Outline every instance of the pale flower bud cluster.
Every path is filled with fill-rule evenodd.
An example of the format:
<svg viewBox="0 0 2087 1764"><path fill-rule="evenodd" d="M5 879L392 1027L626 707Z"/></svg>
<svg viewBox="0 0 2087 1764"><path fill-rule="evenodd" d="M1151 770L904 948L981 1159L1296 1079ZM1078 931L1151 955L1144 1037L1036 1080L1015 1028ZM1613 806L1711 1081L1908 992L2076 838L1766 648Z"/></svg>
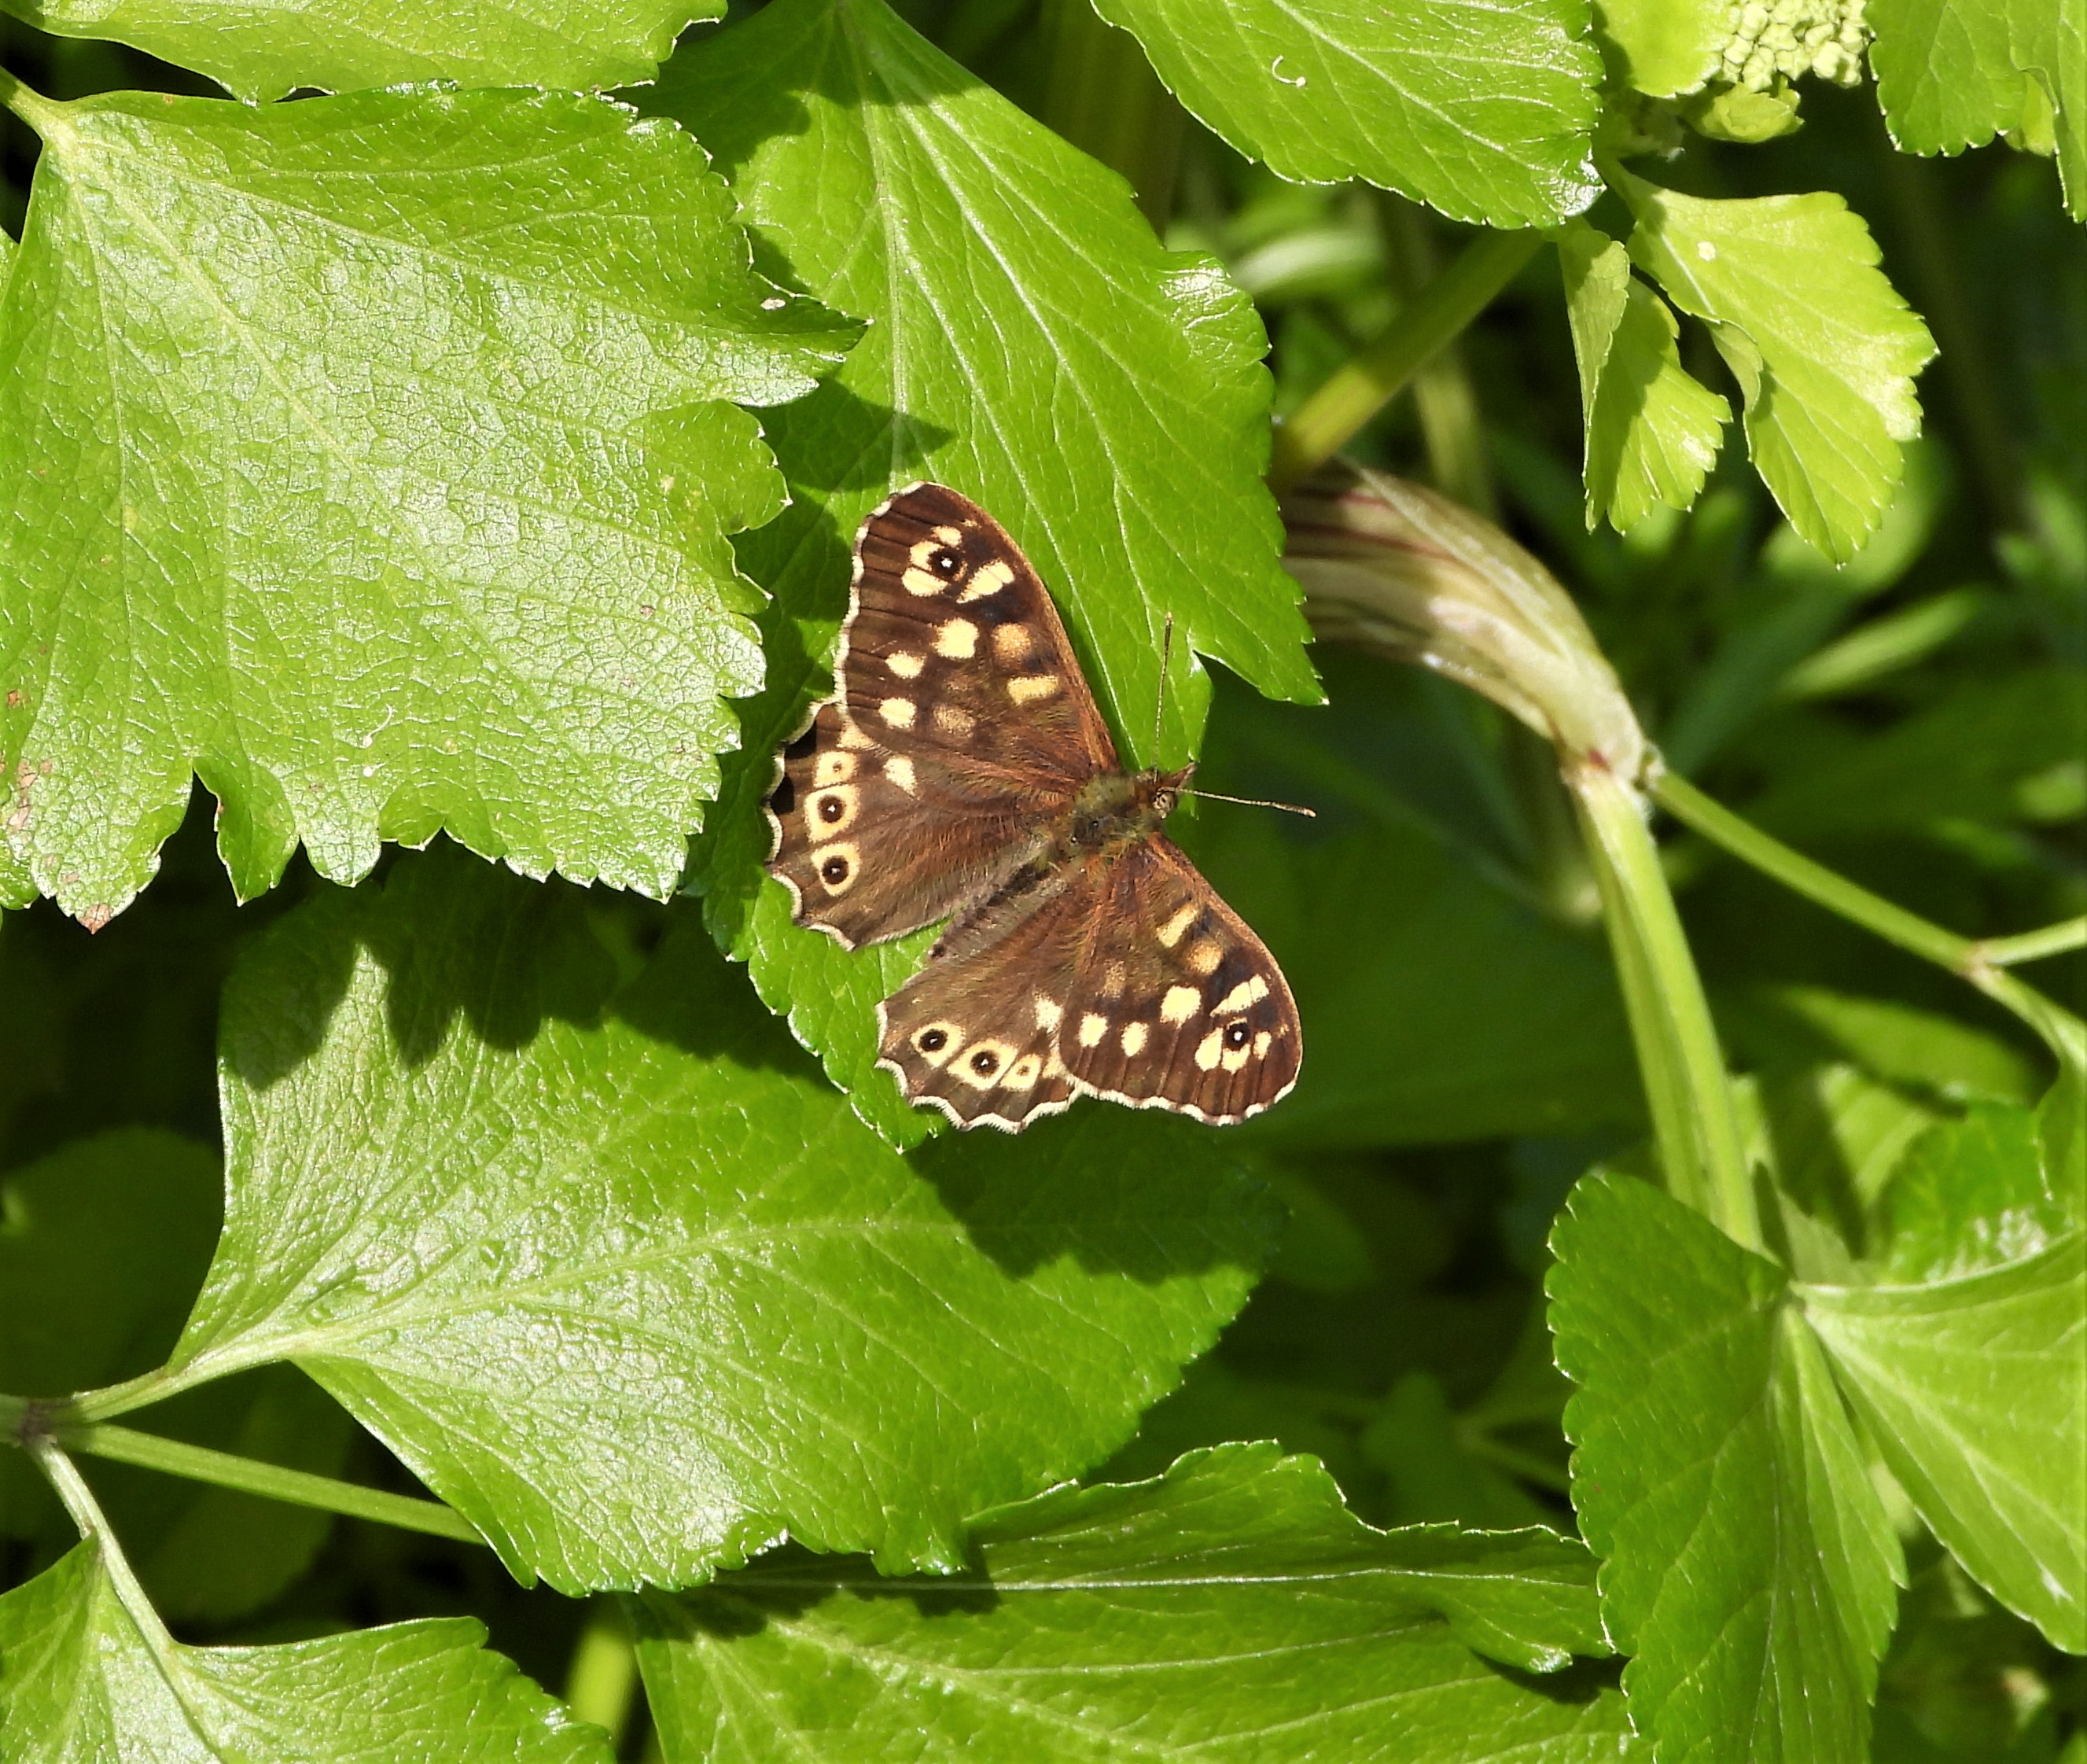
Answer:
<svg viewBox="0 0 2087 1764"><path fill-rule="evenodd" d="M1320 637L1359 645L1441 672L1484 694L1556 745L1568 773L1586 767L1611 774L1634 791L1643 784L1650 752L1633 711L1573 601L1544 567L1489 521L1434 492L1390 475L1336 461L1282 501L1287 537L1284 566L1305 590L1305 614Z"/></svg>
<svg viewBox="0 0 2087 1764"><path fill-rule="evenodd" d="M1807 73L1846 87L1854 84L1861 76L1863 58L1871 34L1863 19L1864 0L1734 0L1731 36L1724 49L1718 77L1756 91L1767 91L1779 78L1786 83Z"/></svg>

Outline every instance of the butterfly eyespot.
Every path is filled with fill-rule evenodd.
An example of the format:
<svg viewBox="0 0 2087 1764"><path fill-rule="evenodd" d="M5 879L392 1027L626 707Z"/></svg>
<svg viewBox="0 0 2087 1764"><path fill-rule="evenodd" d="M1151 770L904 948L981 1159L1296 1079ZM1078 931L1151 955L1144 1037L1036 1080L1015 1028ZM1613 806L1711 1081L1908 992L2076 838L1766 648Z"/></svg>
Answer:
<svg viewBox="0 0 2087 1764"><path fill-rule="evenodd" d="M821 866L821 875L827 883L837 885L847 880L850 869L848 860L835 855L826 859Z"/></svg>
<svg viewBox="0 0 2087 1764"><path fill-rule="evenodd" d="M1244 1022L1236 1022L1226 1027L1223 1038L1225 1047L1235 1050L1245 1047L1252 1038L1251 1031Z"/></svg>
<svg viewBox="0 0 2087 1764"><path fill-rule="evenodd" d="M830 823L842 820L846 812L843 801L837 797L829 796L821 801L818 811L821 819Z"/></svg>
<svg viewBox="0 0 2087 1764"><path fill-rule="evenodd" d="M946 548L936 550L930 555L929 566L939 575L947 579L954 578L962 569L962 559L958 552Z"/></svg>
<svg viewBox="0 0 2087 1764"><path fill-rule="evenodd" d="M1000 1057L992 1051L982 1050L972 1057L969 1063L972 1070L982 1076L989 1075L998 1069Z"/></svg>
<svg viewBox="0 0 2087 1764"><path fill-rule="evenodd" d="M922 1052L932 1053L941 1051L947 1044L949 1038L947 1032L939 1028L932 1028L924 1031L917 1037L916 1045Z"/></svg>

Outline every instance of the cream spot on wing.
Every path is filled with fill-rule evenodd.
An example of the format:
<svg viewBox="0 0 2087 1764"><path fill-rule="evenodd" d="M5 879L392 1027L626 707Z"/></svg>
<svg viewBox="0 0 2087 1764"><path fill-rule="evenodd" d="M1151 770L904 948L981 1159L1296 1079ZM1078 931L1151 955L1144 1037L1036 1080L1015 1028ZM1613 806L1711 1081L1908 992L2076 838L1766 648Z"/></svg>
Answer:
<svg viewBox="0 0 2087 1764"><path fill-rule="evenodd" d="M1014 1059L1017 1050L1005 1041L984 1039L963 1049L950 1069L975 1089L987 1091L1001 1081L1002 1073Z"/></svg>
<svg viewBox="0 0 2087 1764"><path fill-rule="evenodd" d="M967 602L990 595L1010 584L1014 579L1014 568L1003 560L996 559L981 565L975 574L971 583L958 596L959 602Z"/></svg>
<svg viewBox="0 0 2087 1764"><path fill-rule="evenodd" d="M1026 704L1052 696L1060 690L1061 681L1056 675L1033 675L1013 677L1008 683L1009 693L1017 703Z"/></svg>
<svg viewBox="0 0 2087 1764"><path fill-rule="evenodd" d="M1201 976L1208 976L1221 963L1225 952L1223 946L1215 939L1204 938L1191 945L1185 955L1184 960L1190 971Z"/></svg>
<svg viewBox="0 0 2087 1764"><path fill-rule="evenodd" d="M998 626L993 630L992 640L994 654L1000 661L1010 665L1018 665L1026 660L1034 647L1032 634L1026 625L1017 622Z"/></svg>
<svg viewBox="0 0 2087 1764"><path fill-rule="evenodd" d="M1042 1073L1043 1063L1041 1056L1032 1052L1017 1060L1000 1080L1001 1088L1026 1091L1034 1087Z"/></svg>
<svg viewBox="0 0 2087 1764"><path fill-rule="evenodd" d="M886 758L882 769L885 777L897 788L908 795L915 794L917 786L915 770L912 759L901 755L894 755Z"/></svg>
<svg viewBox="0 0 2087 1764"><path fill-rule="evenodd" d="M1039 1027L1048 1031L1056 1031L1062 1020L1063 1007L1058 1002L1039 993L1035 996L1033 1002L1035 1018Z"/></svg>
<svg viewBox="0 0 2087 1764"><path fill-rule="evenodd" d="M1125 990L1126 980L1126 971L1123 962L1117 960L1109 963L1105 969L1098 989L1102 997L1111 999L1120 997Z"/></svg>
<svg viewBox="0 0 2087 1764"><path fill-rule="evenodd" d="M807 801L805 818L812 841L817 844L830 839L851 826L858 808L857 787L850 784L833 786L814 793Z"/></svg>
<svg viewBox="0 0 2087 1764"><path fill-rule="evenodd" d="M1149 1040L1150 1027L1143 1022L1134 1022L1125 1026L1119 1039L1125 1055L1134 1057L1142 1053Z"/></svg>
<svg viewBox="0 0 2087 1764"><path fill-rule="evenodd" d="M893 674L905 679L916 679L922 673L924 664L922 657L909 652L896 651L886 657L886 666Z"/></svg>
<svg viewBox="0 0 2087 1764"><path fill-rule="evenodd" d="M961 741L967 740L975 729L976 720L968 713L953 705L937 705L933 714L933 723L938 730L952 739Z"/></svg>
<svg viewBox="0 0 2087 1764"><path fill-rule="evenodd" d="M1161 1020L1172 1024L1184 1023L1196 1014L1200 1001L1200 995L1195 989L1182 985L1169 987L1163 998L1160 1010Z"/></svg>
<svg viewBox="0 0 2087 1764"><path fill-rule="evenodd" d="M878 707L878 715L887 725L901 729L911 729L915 721L917 707L912 700L894 697L882 701Z"/></svg>
<svg viewBox="0 0 2087 1764"><path fill-rule="evenodd" d="M1232 1014L1248 1009L1251 1006L1268 996L1269 988L1265 979L1259 975L1255 975L1236 986L1223 999L1212 1007L1213 1015Z"/></svg>
<svg viewBox="0 0 2087 1764"><path fill-rule="evenodd" d="M1223 1066L1227 1072L1237 1071L1244 1066L1250 1056L1251 1049L1245 1047L1226 1050L1223 1056Z"/></svg>
<svg viewBox="0 0 2087 1764"><path fill-rule="evenodd" d="M877 745L873 739L862 733L852 722L843 723L837 739L840 747L857 751L873 750Z"/></svg>
<svg viewBox="0 0 2087 1764"><path fill-rule="evenodd" d="M963 1036L961 1026L946 1020L930 1023L916 1031L911 1038L911 1048L930 1066L939 1069L962 1045Z"/></svg>
<svg viewBox="0 0 2087 1764"><path fill-rule="evenodd" d="M945 546L957 542L958 535L945 540L937 536L922 539L914 543L908 553L912 565L926 569L933 554Z"/></svg>
<svg viewBox="0 0 2087 1764"><path fill-rule="evenodd" d="M975 655L978 627L972 621L952 617L941 624L937 630L934 644L937 653L949 659L969 660Z"/></svg>
<svg viewBox="0 0 2087 1764"><path fill-rule="evenodd" d="M1099 1044L1106 1033L1108 1026L1108 1019L1103 1014L1090 1012L1083 1014L1078 1034L1078 1044L1083 1048L1090 1049Z"/></svg>
<svg viewBox="0 0 2087 1764"><path fill-rule="evenodd" d="M851 752L830 749L817 754L813 781L816 787L826 787L849 781L855 775L858 762L856 754Z"/></svg>
<svg viewBox="0 0 2087 1764"><path fill-rule="evenodd" d="M1261 1031L1256 1035L1253 1044L1253 1053L1256 1059L1265 1058L1274 1038L1271 1031Z"/></svg>
<svg viewBox="0 0 2087 1764"><path fill-rule="evenodd" d="M1201 910L1199 904L1193 901L1177 910L1157 931L1158 940L1165 946L1171 948L1178 944L1198 916Z"/></svg>
<svg viewBox="0 0 2087 1764"><path fill-rule="evenodd" d="M1223 1056L1223 1030L1214 1029L1202 1039L1195 1050L1194 1059L1198 1068L1206 1072L1214 1069Z"/></svg>
<svg viewBox="0 0 2087 1764"><path fill-rule="evenodd" d="M928 597L941 594L948 585L942 579L927 570L916 566L909 566L902 574L902 583L909 593L917 596Z"/></svg>
<svg viewBox="0 0 2087 1764"><path fill-rule="evenodd" d="M962 532L958 527L942 524L933 530L936 537L943 546L954 547L960 546L962 540Z"/></svg>
<svg viewBox="0 0 2087 1764"><path fill-rule="evenodd" d="M860 869L859 851L852 841L839 840L821 847L813 853L815 873L829 897L844 894L855 884Z"/></svg>

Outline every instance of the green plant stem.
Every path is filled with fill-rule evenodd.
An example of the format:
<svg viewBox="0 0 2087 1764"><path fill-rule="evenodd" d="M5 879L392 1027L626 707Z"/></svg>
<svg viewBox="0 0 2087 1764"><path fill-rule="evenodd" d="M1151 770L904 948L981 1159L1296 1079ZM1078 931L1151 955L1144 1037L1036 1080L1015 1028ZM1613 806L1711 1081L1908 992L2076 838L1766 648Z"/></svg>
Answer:
<svg viewBox="0 0 2087 1764"><path fill-rule="evenodd" d="M124 1609L145 1645L159 1662L164 1678L178 1698L181 1694L177 1674L173 1670L176 1645L137 1578L85 1480L64 1450L46 1435L27 1442L27 1448L62 1501L83 1537L92 1542L100 1552L101 1565Z"/></svg>
<svg viewBox="0 0 2087 1764"><path fill-rule="evenodd" d="M2007 967L2030 962L2087 947L2087 915L2036 930L2007 937L1981 940L1974 946L1986 963L1995 967Z"/></svg>
<svg viewBox="0 0 2087 1764"><path fill-rule="evenodd" d="M106 1423L67 1425L62 1422L53 1426L52 1437L70 1450L160 1471L254 1495L467 1542L484 1543L480 1534L462 1515L440 1502L381 1491Z"/></svg>
<svg viewBox="0 0 2087 1764"><path fill-rule="evenodd" d="M1759 1251L1764 1241L1725 1067L1705 994L1637 797L1604 767L1575 765L1567 775L1586 831L1654 1122L1655 1140L1670 1193L1703 1212L1742 1246Z"/></svg>
<svg viewBox="0 0 2087 1764"><path fill-rule="evenodd" d="M620 1753L630 1716L638 1682L637 1658L630 1629L614 1600L600 1596L591 1603L587 1620L575 1647L564 1698L574 1715L603 1728L609 1735L611 1752Z"/></svg>
<svg viewBox="0 0 2087 1764"><path fill-rule="evenodd" d="M2013 938L1982 942L1958 935L1911 913L1796 852L1726 808L1677 775L1663 772L1652 785L1653 799L1675 818L1709 841L1812 901L1908 951L1959 975L2034 1029L2061 1061L2076 1069L2087 1069L2087 1023L2004 971L2008 963L2081 946L2079 920Z"/></svg>
<svg viewBox="0 0 2087 1764"><path fill-rule="evenodd" d="M1278 494L1301 481L1334 454L1437 352L1466 329L1544 242L1535 231L1490 231L1477 239L1403 307L1381 333L1320 386L1275 432L1268 481Z"/></svg>

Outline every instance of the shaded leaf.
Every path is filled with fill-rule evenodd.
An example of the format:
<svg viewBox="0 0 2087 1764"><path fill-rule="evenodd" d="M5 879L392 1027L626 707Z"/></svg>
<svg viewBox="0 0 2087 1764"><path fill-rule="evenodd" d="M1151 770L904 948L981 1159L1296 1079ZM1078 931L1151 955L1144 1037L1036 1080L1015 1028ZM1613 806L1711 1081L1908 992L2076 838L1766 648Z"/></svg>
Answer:
<svg viewBox="0 0 2087 1764"><path fill-rule="evenodd" d="M692 1582L788 1533L819 1548L872 1550L888 1566L954 1566L962 1515L1061 1479L1111 1450L1239 1305L1274 1228L1265 1202L1207 1132L1147 1116L1055 1121L1014 1142L957 1143L909 1165L854 1119L689 922L630 993L612 998L611 964L570 891L532 887L453 854L401 863L382 890L330 896L297 912L258 942L228 987L223 1041L230 1202L219 1255L172 1365L186 1380L292 1357L488 1535L514 1571L568 1589Z"/></svg>
<svg viewBox="0 0 2087 1764"><path fill-rule="evenodd" d="M752 416L715 400L767 403L800 395L849 339L840 322L753 274L728 193L685 136L617 105L568 93L385 92L267 107L117 93L68 105L23 100L45 141L23 246L0 322L0 475L11 496L0 529L0 897L44 891L93 925L128 903L188 802L191 767L223 802L219 848L243 896L270 887L301 839L322 875L352 881L373 863L381 838L423 844L440 829L517 867L668 891L736 724L722 701L759 684L753 588L735 573L725 532L772 514L780 491Z"/></svg>
<svg viewBox="0 0 2087 1764"><path fill-rule="evenodd" d="M605 87L649 79L690 19L721 15L725 0L557 0L524 8L476 0L429 8L404 0L205 0L172 7L152 0L9 0L7 10L54 35L123 41L174 64L205 73L249 102L280 98L298 87L338 91L442 79L467 86Z"/></svg>
<svg viewBox="0 0 2087 1764"><path fill-rule="evenodd" d="M1783 1273L1646 1182L1598 1175L1579 1183L1552 1233L1556 1265L1547 1282L1559 1364L1579 1388L1566 1409L1575 1505L1585 1535L1600 1558L1603 1625L1618 1650L1632 1655L1624 1676L1634 1723L1665 1757L1761 1764L1842 1764L1865 1755L1876 1664L1892 1625L1900 1553L1816 1340L1787 1301Z"/></svg>
<svg viewBox="0 0 2087 1764"><path fill-rule="evenodd" d="M1446 1527L1382 1534L1353 1518L1320 1467L1264 1444L1189 1454L1155 1482L1062 1490L983 1518L973 1528L974 1570L950 1580L883 1582L838 1563L761 1565L677 1600L650 1595L642 1604L641 1658L668 1764L694 1759L949 1758L1485 1760L1615 1758L1628 1739L1619 1698L1576 1672L1550 1683L1487 1667L1473 1647L1539 1669L1562 1665L1573 1650L1601 1651L1583 1549L1545 1532L1459 1533Z"/></svg>
<svg viewBox="0 0 2087 1764"><path fill-rule="evenodd" d="M1585 208L1601 190L1590 152L1601 62L1586 38L1586 9L1574 0L1543 0L1507 9L1464 0L1424 0L1391 11L1363 0L1316 0L1304 6L1273 0L1097 0L1096 11L1138 37L1161 79L1189 109L1237 150L1291 180L1334 183L1356 177L1427 203L1455 219L1506 226L1553 224Z"/></svg>
<svg viewBox="0 0 2087 1764"><path fill-rule="evenodd" d="M1650 96L1664 97L1697 91L1718 69L1734 24L1731 8L1719 0L1595 0L1594 19L1601 40L1613 53L1630 88Z"/></svg>
<svg viewBox="0 0 2087 1764"><path fill-rule="evenodd" d="M173 1642L147 1611L142 1619L128 1608L96 1544L83 1544L40 1577L0 1597L0 1730L7 1732L11 1764L103 1764L110 1760L150 1759L153 1764L243 1764L258 1758L344 1764L609 1764L605 1735L578 1722L502 1657L484 1649L484 1629L467 1618L412 1622L276 1647L197 1648Z"/></svg>
<svg viewBox="0 0 2087 1764"><path fill-rule="evenodd" d="M1192 652L1213 656L1265 692L1315 697L1295 586L1277 566L1282 533L1261 479L1268 443L1265 339L1252 306L1207 258L1164 252L1133 207L1128 187L939 53L875 0L783 0L676 58L650 104L687 122L732 175L762 246L804 287L873 322L863 344L820 393L767 421L767 434L792 487L793 507L740 549L746 566L777 598L764 625L772 687L743 711L745 756L732 762L698 877L712 929L866 1114L895 1138L917 1140L926 1125L873 1066L876 1002L894 989L917 960L920 942L845 953L822 936L789 925L785 892L760 874L770 838L759 806L775 777L770 756L830 686L826 666L847 598L849 548L860 519L895 485L932 477L975 498L1009 529L1049 586L1126 761L1179 762L1193 750L1209 692ZM1161 751L1148 751L1168 616L1176 626Z"/></svg>
<svg viewBox="0 0 2087 1764"><path fill-rule="evenodd" d="M1927 329L1878 268L1879 252L1864 222L1832 192L1729 201L1696 199L1625 177L1619 186L1637 216L1628 253L1677 306L1711 323L1713 337L1745 395L1748 443L1756 467L1795 529L1837 563L1851 558L1877 524L1903 472L1902 444L1918 434L1921 414L1911 380L1935 351Z"/></svg>
<svg viewBox="0 0 2087 1764"><path fill-rule="evenodd" d="M2019 817L2017 792L2023 780L2087 749L2087 671L2052 664L1965 682L1937 705L1854 744L1842 754L1794 772L1748 805L1748 816L1786 836L1848 838L1888 828L1921 826L1948 817L2004 822Z"/></svg>
<svg viewBox="0 0 2087 1764"><path fill-rule="evenodd" d="M1937 1122L1913 1145L1878 1201L1873 1230L1882 1278L1898 1284L1947 1281L2042 1253L2079 1228L2081 1222L2065 1203L2059 1172L2046 1167L2041 1155L2035 1113L2028 1109L1980 1104L1961 1119Z"/></svg>
<svg viewBox="0 0 2087 1764"><path fill-rule="evenodd" d="M1590 531L1604 515L1618 531L1628 531L1645 519L1657 504L1682 510L1692 506L1716 459L1730 407L1682 369L1677 348L1678 324L1663 301L1631 275L1627 248L1583 223L1573 222L1558 241L1581 389L1587 524Z"/></svg>

